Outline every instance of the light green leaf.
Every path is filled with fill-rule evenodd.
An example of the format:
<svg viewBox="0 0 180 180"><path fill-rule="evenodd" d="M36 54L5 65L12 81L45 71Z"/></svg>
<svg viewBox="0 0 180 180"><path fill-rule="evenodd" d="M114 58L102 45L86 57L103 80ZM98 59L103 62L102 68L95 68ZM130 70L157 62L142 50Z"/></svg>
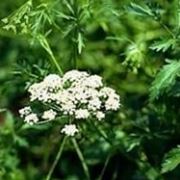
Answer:
<svg viewBox="0 0 180 180"><path fill-rule="evenodd" d="M176 44L176 39L162 39L164 40L160 40L154 43L154 44L149 48L158 52L160 51L165 52L169 49L171 48L174 49Z"/></svg>
<svg viewBox="0 0 180 180"><path fill-rule="evenodd" d="M14 135L14 140L19 146L24 147L28 147L29 144L28 143L25 138L21 137L17 135Z"/></svg>
<svg viewBox="0 0 180 180"><path fill-rule="evenodd" d="M53 56L53 53L46 38L46 37L41 34L40 34L36 36L38 40L41 45L46 51L50 56Z"/></svg>
<svg viewBox="0 0 180 180"><path fill-rule="evenodd" d="M141 6L137 4L133 3L131 3L130 6L128 6L127 10L132 13L136 15L143 16L148 16L152 17L153 15L152 11L151 10L148 6Z"/></svg>
<svg viewBox="0 0 180 180"><path fill-rule="evenodd" d="M26 27L29 22L29 16L31 12L32 8L32 0L29 0L18 9L11 14L7 17L6 17L1 20L5 25L4 24L3 29L7 30L8 31L13 31L15 34L19 32L16 30L20 30L19 34L20 33L21 33L25 32L24 27L25 25Z"/></svg>
<svg viewBox="0 0 180 180"><path fill-rule="evenodd" d="M82 50L82 49L85 45L84 46L83 38L81 33L78 33L78 40L77 38L78 44L78 53L81 54Z"/></svg>
<svg viewBox="0 0 180 180"><path fill-rule="evenodd" d="M174 170L180 163L180 146L177 146L179 147L173 149L167 153L164 161L162 164L162 173L164 173Z"/></svg>

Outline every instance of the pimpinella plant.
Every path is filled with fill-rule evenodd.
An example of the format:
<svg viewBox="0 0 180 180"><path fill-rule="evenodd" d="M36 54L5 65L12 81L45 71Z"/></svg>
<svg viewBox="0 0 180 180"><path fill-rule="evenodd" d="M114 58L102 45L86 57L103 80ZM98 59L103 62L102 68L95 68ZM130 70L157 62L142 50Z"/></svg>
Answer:
<svg viewBox="0 0 180 180"><path fill-rule="evenodd" d="M76 166L72 166L71 161L75 147L88 178L88 167L90 170L92 179L96 179L99 174L104 174L104 179L146 179L150 180L163 179L178 179L179 167L179 149L175 148L179 142L179 96L180 92L179 73L179 0L166 1L162 0L142 1L135 1L124 0L120 1L102 0L97 1L93 0L56 0L26 1L22 0L10 1L0 3L1 9L3 4L7 4L8 10L19 8L9 16L3 19L0 35L6 35L0 44L1 62L5 62L7 67L11 67L8 62L19 60L20 68L16 72L16 78L19 74L23 78L18 78L18 85L10 83L7 87L9 93L5 97L3 93L2 78L5 83L11 77L6 69L0 66L1 97L6 100L15 117L18 110L25 105L24 109L20 111L22 118L18 123L22 123L22 119L27 123L22 128L27 135L28 142L31 143L31 137L36 138L28 149L28 156L21 156L20 163L24 164L24 160L37 158L42 160L42 164L36 164L34 160L27 160L27 165L32 164L38 172L36 178L32 175L32 179L43 178L49 170L48 178L72 179L74 175L79 179L85 179L77 160L75 160ZM113 109L107 110L106 104L111 93L106 97L97 95L93 95L94 102L92 108L90 105L92 94L88 98L77 100L79 94L87 96L82 89L85 80L91 76L90 74L82 80L74 86L75 80L64 83L63 71L68 73L77 68L100 75L122 95L124 109L117 113L110 113ZM102 86L95 88L86 87L85 90L90 89L99 93L106 85L101 78ZM49 168L56 151L56 143L60 143L59 150L51 169ZM5 16L9 13L5 9L0 15ZM59 83L58 88L53 88L56 84L56 78ZM102 104L98 110L98 97ZM18 154L22 154L22 150L17 148ZM105 164L102 173L98 171ZM24 91L24 82L28 82ZM24 170L24 174L32 174ZM5 47L1 50L2 43ZM66 104L66 99L71 103ZM25 64L21 60L25 58ZM60 155L62 161L58 161ZM81 74L85 72L77 71Z"/></svg>
<svg viewBox="0 0 180 180"><path fill-rule="evenodd" d="M64 37L68 39L68 43L73 45L70 51L73 67L76 68L77 55L81 53L84 46L83 29L83 24L85 23L85 19L89 16L88 11L90 1L85 3L78 1L62 1L61 6L66 7L65 14L63 12L65 8L56 9L57 5L60 1L51 1L37 5L31 0L29 0L17 10L9 16L2 20L4 24L3 29L9 32L23 36L27 39L34 43L38 42L41 46L48 54L52 64L60 74L51 74L51 72L40 82L32 84L28 89L30 96L30 103L24 108L19 111L21 116L27 124L33 125L58 121L61 126L60 132L65 134L65 137L62 141L56 158L48 174L46 179L49 180L58 161L63 150L67 136L74 136L82 131L81 124L91 119L93 121L97 120L98 121L105 119L106 113L119 109L120 102L120 98L113 89L105 86L100 76L96 75L91 75L86 72L82 72L77 70L73 70L63 74L62 68L56 58L51 48L47 38L54 29L57 30L62 33ZM87 180L90 178L89 172L82 153L75 138L71 138L73 144L82 163ZM65 29L61 32L61 24L65 24Z"/></svg>
<svg viewBox="0 0 180 180"><path fill-rule="evenodd" d="M115 90L104 85L101 77L97 75L91 75L84 71L72 70L67 72L62 76L55 74L51 74L47 76L40 82L32 84L28 89L28 91L30 94L30 106L27 106L19 111L21 116L24 120L28 124L32 125L54 121L65 116L68 122L59 121L62 127L61 132L68 136L73 136L80 131L80 124L85 123L89 119L101 121L105 118L105 114L110 111L114 111L119 109L120 103L120 97L116 94ZM72 141L82 162L87 178L89 178L89 174L82 155L74 138L73 137ZM47 178L48 180L53 172L51 171ZM63 148L64 141L61 146ZM60 148L60 152L63 150Z"/></svg>

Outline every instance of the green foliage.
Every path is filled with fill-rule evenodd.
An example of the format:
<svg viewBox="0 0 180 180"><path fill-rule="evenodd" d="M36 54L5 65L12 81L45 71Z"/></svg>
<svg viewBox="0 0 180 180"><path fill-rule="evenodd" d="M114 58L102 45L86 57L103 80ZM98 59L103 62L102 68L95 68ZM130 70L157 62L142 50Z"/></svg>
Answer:
<svg viewBox="0 0 180 180"><path fill-rule="evenodd" d="M28 1L13 13L7 17L3 19L2 18L2 22L6 25L3 28L6 30L12 30L15 34L19 30L22 32L20 33L25 33L27 32L29 27L28 28L29 22L29 15L31 11L32 5L32 0L30 0Z"/></svg>
<svg viewBox="0 0 180 180"><path fill-rule="evenodd" d="M157 97L164 92L168 92L172 87L175 83L176 79L176 77L180 75L180 61L172 61L168 64L163 66L163 67L158 74L157 74L155 79L152 84L151 91L150 89L151 93L150 96L153 101Z"/></svg>
<svg viewBox="0 0 180 180"><path fill-rule="evenodd" d="M166 173L175 169L180 163L180 146L177 146L177 148L174 148L167 153L165 157L164 162L162 164L162 173Z"/></svg>
<svg viewBox="0 0 180 180"><path fill-rule="evenodd" d="M5 122L4 124L0 126L0 150L1 148L0 155L0 179L7 179L14 180L19 179L23 180L24 178L22 173L18 168L19 160L17 156L17 151L12 147L16 144L20 147L27 147L28 145L27 141L22 137L16 133L16 129L14 120L12 114L9 112L4 112Z"/></svg>
<svg viewBox="0 0 180 180"><path fill-rule="evenodd" d="M145 52L144 52L146 49L145 44L141 42L142 43L136 44L137 43L132 43L127 49L126 54L126 58L124 62L123 61L123 65L128 65L133 69L131 70L135 73L137 73L137 69L141 67L145 58Z"/></svg>
<svg viewBox="0 0 180 180"><path fill-rule="evenodd" d="M67 140L59 162L52 175L52 179L86 179L82 168L88 170L84 163L86 160L90 173L91 179L120 179L131 180L142 179L153 180L180 179L180 174L178 170L179 161L179 155L180 117L179 107L180 85L180 0L169 1L159 0L145 1L141 0L137 1L123 0L119 1L113 0L34 0L9 0L0 2L1 17L0 30L0 135L0 179L17 180L44 179L48 173L58 150L59 144L62 140L62 136L59 131L60 126L64 119L60 117L57 123L36 125L32 127L25 125L19 117L18 110L26 104L28 97L24 90L31 84L40 80L49 73L61 73L74 68L85 70L92 73L101 75L107 83L117 90L121 97L121 110L108 116L105 121L94 123L88 122L80 127L82 134L77 136L76 140L79 146L78 150L79 156L75 153L78 151L72 148L72 141Z"/></svg>

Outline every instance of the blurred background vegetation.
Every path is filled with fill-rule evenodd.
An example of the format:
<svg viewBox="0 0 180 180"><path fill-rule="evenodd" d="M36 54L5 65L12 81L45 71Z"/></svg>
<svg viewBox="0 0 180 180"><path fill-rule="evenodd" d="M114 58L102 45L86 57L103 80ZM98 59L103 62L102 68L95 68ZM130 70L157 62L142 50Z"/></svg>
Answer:
<svg viewBox="0 0 180 180"><path fill-rule="evenodd" d="M107 84L113 87L121 95L121 109L117 113L109 114L105 121L97 124L93 127L88 125L84 127L85 133L77 137L81 149L87 162L92 179L117 180L180 180L180 174L180 137L180 26L180 0L140 0L136 1L126 0L40 0L33 1L16 0L0 1L0 17L1 21L0 26L0 180L32 180L45 178L56 155L62 136L59 131L59 125L54 126L53 124L29 127L24 125L18 114L18 109L24 106L27 100L26 87L33 82L37 81L49 73L59 73L53 63L56 59L64 71L76 68L103 76ZM52 179L57 180L82 180L86 179L83 172L82 166L70 142L66 146L62 157L54 171Z"/></svg>

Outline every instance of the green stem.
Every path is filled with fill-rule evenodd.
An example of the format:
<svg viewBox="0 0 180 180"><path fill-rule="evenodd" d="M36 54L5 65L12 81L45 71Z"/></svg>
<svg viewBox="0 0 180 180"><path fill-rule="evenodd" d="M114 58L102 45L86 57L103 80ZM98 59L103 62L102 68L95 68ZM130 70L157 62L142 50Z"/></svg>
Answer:
<svg viewBox="0 0 180 180"><path fill-rule="evenodd" d="M72 66L75 70L77 67L77 50L76 46L77 46L74 42L73 47L73 55L72 62Z"/></svg>
<svg viewBox="0 0 180 180"><path fill-rule="evenodd" d="M46 178L46 180L50 180L53 172L59 160L63 150L67 137L65 136L63 139L61 144L60 145L59 150L53 163L48 174Z"/></svg>
<svg viewBox="0 0 180 180"><path fill-rule="evenodd" d="M61 75L63 75L63 72L61 68L53 54L50 54L51 58L53 62L60 74Z"/></svg>
<svg viewBox="0 0 180 180"><path fill-rule="evenodd" d="M82 166L84 170L84 172L86 176L87 180L90 180L90 177L88 167L86 163L82 153L79 147L75 138L72 138L72 142L77 153L82 164Z"/></svg>
<svg viewBox="0 0 180 180"><path fill-rule="evenodd" d="M54 64L58 71L59 71L60 75L63 75L63 73L62 69L58 63L53 53L47 40L46 37L40 34L36 36L36 37L41 45L46 51L49 55L51 59L53 64Z"/></svg>
<svg viewBox="0 0 180 180"><path fill-rule="evenodd" d="M103 176L107 167L108 164L111 157L111 155L110 153L106 159L104 166L97 180L102 180L103 178Z"/></svg>
<svg viewBox="0 0 180 180"><path fill-rule="evenodd" d="M160 19L158 22L160 26L166 30L172 37L172 38L176 38L175 37L174 33L170 30L166 24L164 24Z"/></svg>
<svg viewBox="0 0 180 180"><path fill-rule="evenodd" d="M95 125L94 121L90 119L90 122L91 124L94 128L99 134L103 139L111 145L113 145L113 143L109 140L107 136L103 130L98 128L99 127Z"/></svg>
<svg viewBox="0 0 180 180"><path fill-rule="evenodd" d="M72 57L73 55L72 60L72 67L75 69L77 69L77 57L78 53L77 55L78 50L77 45L78 47L76 40L77 42L77 38L79 25L78 8L78 5L77 0L74 0L72 8L73 8L74 12L74 17L77 25L74 27L72 38Z"/></svg>

